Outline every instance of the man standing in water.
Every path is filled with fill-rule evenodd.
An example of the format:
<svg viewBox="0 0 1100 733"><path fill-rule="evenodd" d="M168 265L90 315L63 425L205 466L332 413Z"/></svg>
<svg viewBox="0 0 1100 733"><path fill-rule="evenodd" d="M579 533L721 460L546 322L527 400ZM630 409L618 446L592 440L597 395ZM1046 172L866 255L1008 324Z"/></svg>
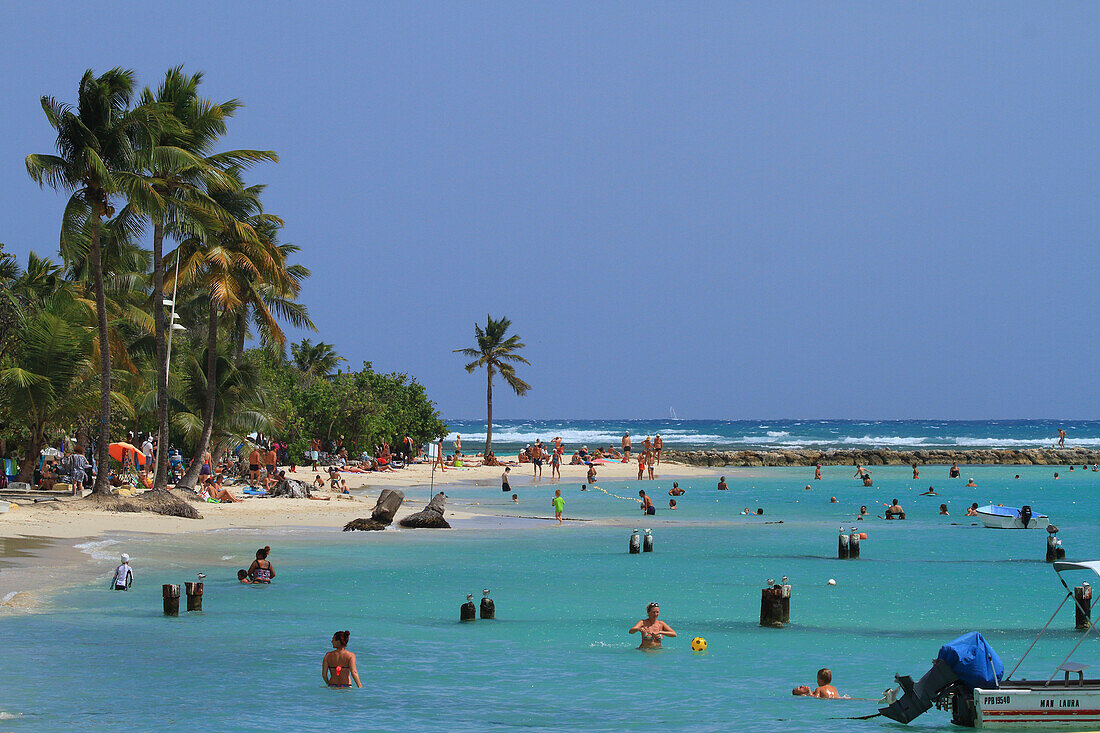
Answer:
<svg viewBox="0 0 1100 733"><path fill-rule="evenodd" d="M631 440L629 435L629 431L626 431L622 439L621 444L622 450L624 457L628 458L631 451Z"/></svg>
<svg viewBox="0 0 1100 733"><path fill-rule="evenodd" d="M637 623L629 630L629 634L642 633L642 639L639 649L661 649L662 636L677 637L676 632L666 623L658 619L659 611L659 603L653 602L647 605L647 618L643 619Z"/></svg>
<svg viewBox="0 0 1100 733"><path fill-rule="evenodd" d="M639 490L639 496L643 513L647 515L655 515L655 508L650 498L646 494L644 490Z"/></svg>
<svg viewBox="0 0 1100 733"><path fill-rule="evenodd" d="M128 591L132 585L133 581L133 574L132 569L129 564L129 556L126 554L121 554L121 563L116 569L114 575L113 590Z"/></svg>
<svg viewBox="0 0 1100 733"><path fill-rule="evenodd" d="M555 517L561 526L563 523L563 519L564 499L561 495L561 489L556 489L554 498L551 500L555 511Z"/></svg>
<svg viewBox="0 0 1100 733"><path fill-rule="evenodd" d="M511 491L509 480L510 467L505 467L504 471L501 476L501 480L502 484L501 488L502 492L507 493Z"/></svg>

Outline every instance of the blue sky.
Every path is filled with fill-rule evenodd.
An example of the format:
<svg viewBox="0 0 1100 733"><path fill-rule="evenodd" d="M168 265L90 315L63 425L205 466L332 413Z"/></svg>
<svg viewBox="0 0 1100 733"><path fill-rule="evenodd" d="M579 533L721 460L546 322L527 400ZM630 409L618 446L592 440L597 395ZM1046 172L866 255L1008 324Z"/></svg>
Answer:
<svg viewBox="0 0 1100 733"><path fill-rule="evenodd" d="M37 102L43 93L71 101L84 68L130 67L150 86L173 64L206 72L205 95L244 100L226 145L278 150L283 161L254 170L250 181L268 183L267 208L287 220L284 239L299 244L314 275L302 293L324 338L350 360L417 375L446 416L475 417L484 412L484 376L466 374L452 349L468 345L486 313L509 316L527 344L529 395L521 399L497 390L497 417L658 417L673 406L682 418L817 417L904 418L1097 417L1100 397L1096 388L1100 163L1097 147L1100 5L1020 3L211 3L69 4L42 2L8 5L0 22L0 97L5 115L0 145L0 240L17 253L55 251L62 198L31 183L22 164L26 153L50 151L53 139Z"/></svg>

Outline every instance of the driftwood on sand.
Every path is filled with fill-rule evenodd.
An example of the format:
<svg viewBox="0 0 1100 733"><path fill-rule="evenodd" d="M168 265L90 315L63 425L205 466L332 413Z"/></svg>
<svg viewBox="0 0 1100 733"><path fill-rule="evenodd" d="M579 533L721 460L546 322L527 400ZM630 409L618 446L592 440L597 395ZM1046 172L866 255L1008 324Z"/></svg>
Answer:
<svg viewBox="0 0 1100 733"><path fill-rule="evenodd" d="M393 489L385 489L380 493L370 519L360 518L353 520L345 525L343 531L377 531L382 530L392 523L394 517L404 500L404 495L402 491Z"/></svg>
<svg viewBox="0 0 1100 733"><path fill-rule="evenodd" d="M444 517L444 513L446 497L443 492L439 492L431 500L426 508L399 521L400 526L407 528L450 528L449 524Z"/></svg>

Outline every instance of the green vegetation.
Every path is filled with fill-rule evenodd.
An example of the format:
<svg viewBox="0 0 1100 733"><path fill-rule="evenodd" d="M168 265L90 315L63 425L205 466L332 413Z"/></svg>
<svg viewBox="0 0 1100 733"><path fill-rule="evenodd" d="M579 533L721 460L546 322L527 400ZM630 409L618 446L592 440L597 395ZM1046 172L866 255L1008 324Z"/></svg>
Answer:
<svg viewBox="0 0 1100 733"><path fill-rule="evenodd" d="M530 364L527 360L515 352L525 347L518 335L505 336L512 323L509 318L494 319L487 314L487 323L484 329L475 322L476 348L455 349L453 353L459 353L473 360L465 365L466 372L471 373L480 368L485 368L487 373L487 421L485 454L491 452L493 403L493 374L498 372L517 395L523 396L531 387L516 375L514 363Z"/></svg>
<svg viewBox="0 0 1100 733"><path fill-rule="evenodd" d="M55 153L27 155L26 168L33 181L70 194L62 213L58 251L61 265L31 252L25 270L0 244L0 454L20 455L20 479L29 477L41 448L65 434L87 449L95 443L97 464L108 465L107 445L131 432L157 432L162 446L177 445L193 456L210 450L216 457L254 434L282 437L304 451L311 439L343 434L354 447L411 437L419 441L440 437L448 432L420 384L405 374L377 374L368 362L360 372L331 374L343 360L329 344L301 341L287 361L284 325L316 330L298 293L310 270L292 261L300 248L278 239L284 221L263 208L263 185L245 183L245 171L254 164L278 161L275 152L249 149L218 151L229 120L243 106L237 99L216 103L199 96L203 74L187 74L179 67L169 70L159 87L136 93L135 72L116 68L98 76L89 69L80 80L75 105L46 96L40 101L48 123L56 131ZM154 480L155 489L167 487L167 450L161 450ZM194 462L180 485L190 487L197 481L200 462ZM100 471L93 491L100 495L107 490L107 472ZM176 326L168 321L174 291ZM151 252L142 240L151 233Z"/></svg>

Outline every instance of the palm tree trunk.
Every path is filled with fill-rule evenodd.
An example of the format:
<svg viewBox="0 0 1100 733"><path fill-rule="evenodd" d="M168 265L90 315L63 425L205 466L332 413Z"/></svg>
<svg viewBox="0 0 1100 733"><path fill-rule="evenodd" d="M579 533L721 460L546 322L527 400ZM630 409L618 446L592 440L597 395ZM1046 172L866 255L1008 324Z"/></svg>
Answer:
<svg viewBox="0 0 1100 733"><path fill-rule="evenodd" d="M487 378L487 425L485 450L483 455L487 456L491 450L492 438L493 413L492 398L492 382L493 370L490 365L487 369L488 380Z"/></svg>
<svg viewBox="0 0 1100 733"><path fill-rule="evenodd" d="M40 455L44 441L40 434L40 430L34 429L32 433L24 459L19 469L18 474L15 480L26 483L31 483L33 479L33 473Z"/></svg>
<svg viewBox="0 0 1100 733"><path fill-rule="evenodd" d="M208 449L212 432L216 400L217 378L217 349L218 315L216 302L211 298L209 307L208 331L207 336L206 401L203 414L203 430L196 451L195 457L180 483L181 487L190 489L195 487L203 463L203 459Z"/></svg>
<svg viewBox="0 0 1100 733"><path fill-rule="evenodd" d="M169 436L168 413L168 371L164 308L162 303L164 290L164 271L162 262L164 229L163 222L154 223L153 234L153 306L157 375L157 398L156 402L158 431L154 490L166 489L168 481L168 444Z"/></svg>
<svg viewBox="0 0 1100 733"><path fill-rule="evenodd" d="M101 212L97 209L93 214L90 254L96 304L100 362L100 400L98 441L96 453L96 478L92 493L103 494L108 492L108 487L111 396L112 389L111 378L111 362L105 292L100 241Z"/></svg>

